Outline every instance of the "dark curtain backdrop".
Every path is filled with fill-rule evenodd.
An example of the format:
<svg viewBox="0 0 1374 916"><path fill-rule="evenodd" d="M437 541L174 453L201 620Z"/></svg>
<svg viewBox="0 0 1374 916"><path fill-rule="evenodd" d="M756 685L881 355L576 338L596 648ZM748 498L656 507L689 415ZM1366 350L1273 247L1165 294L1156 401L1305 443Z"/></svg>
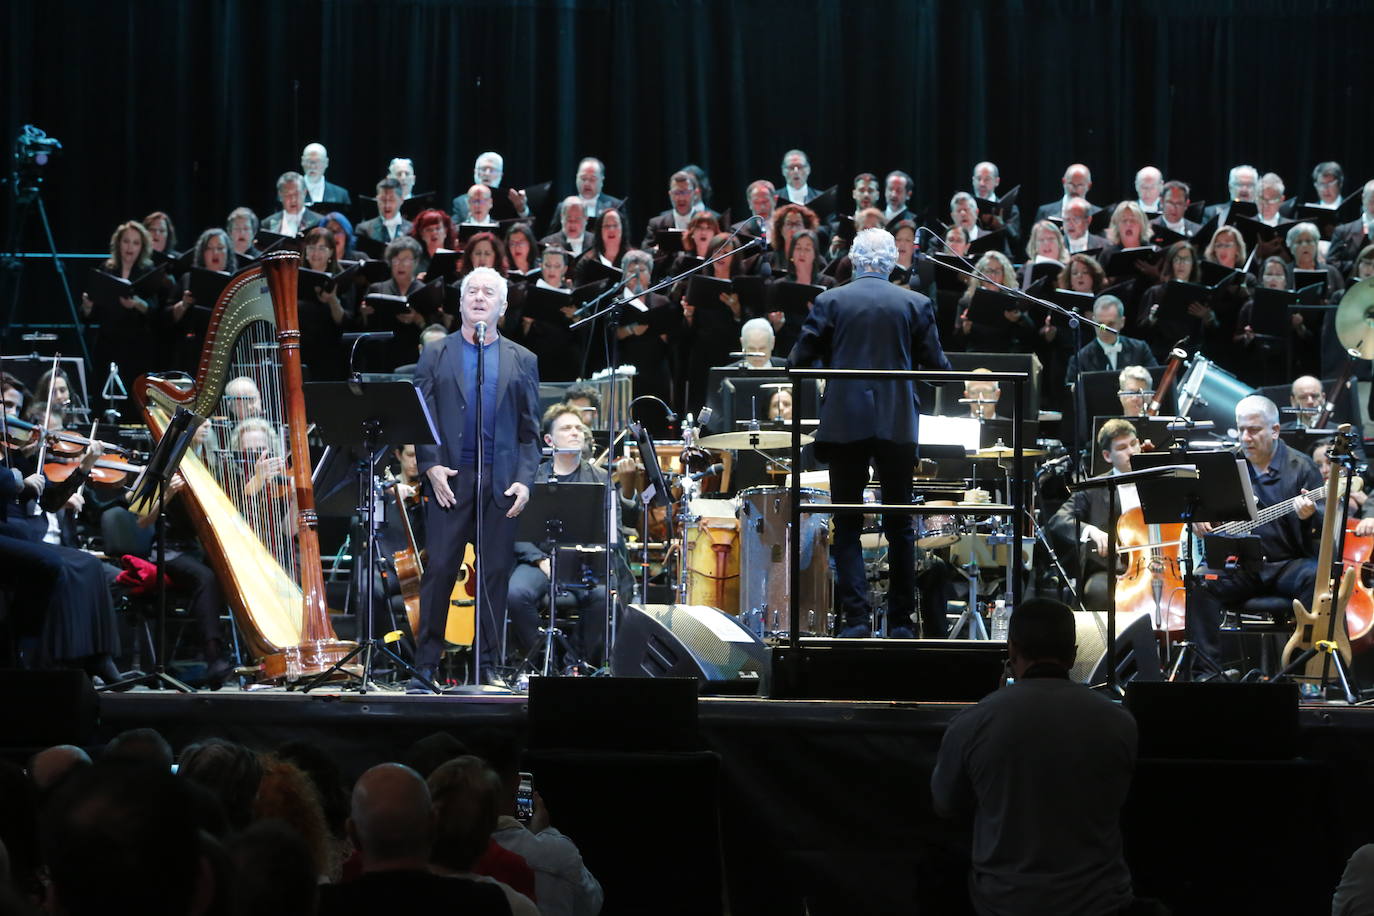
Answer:
<svg viewBox="0 0 1374 916"><path fill-rule="evenodd" d="M630 195L637 224L666 206L666 176L687 161L705 166L714 181L714 206L742 212L744 186L759 176L779 182L779 156L794 145L811 153L814 186L847 185L854 172L905 169L916 178L916 204L944 206L978 159L993 158L1031 206L1057 197L1064 165L1080 159L1094 170L1092 199L1103 204L1127 194L1135 169L1148 162L1195 183L1194 199L1222 197L1227 167L1242 160L1283 175L1292 193L1310 193L1310 166L1327 157L1342 161L1353 184L1372 174L1366 37L1374 26L1374 6L1364 0L956 2L843 4L827 0L572 0L510 3L425 0L197 0L16 2L0 11L5 56L2 116L6 144L24 123L34 123L65 143L65 154L48 169L45 196L61 251L101 250L117 222L161 208L173 213L183 246L237 205L275 210L274 177L297 166L303 143L319 139L331 150L330 180L366 193L396 154L415 159L419 190L438 190L443 201L468 187L474 155L488 147L505 153L507 185L555 179L558 194L570 193L577 158L594 153L607 161L607 191ZM44 248L31 225L21 247Z"/></svg>

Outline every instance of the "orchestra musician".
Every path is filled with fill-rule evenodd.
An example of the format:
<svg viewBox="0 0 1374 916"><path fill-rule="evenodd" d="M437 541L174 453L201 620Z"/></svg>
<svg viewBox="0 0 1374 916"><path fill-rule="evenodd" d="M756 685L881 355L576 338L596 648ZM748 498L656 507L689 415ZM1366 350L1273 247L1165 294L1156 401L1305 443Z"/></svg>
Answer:
<svg viewBox="0 0 1374 916"><path fill-rule="evenodd" d="M896 259L895 240L885 229L868 229L857 234L849 252L855 272L853 281L819 295L787 363L794 368L818 364L838 368L911 370L916 367L948 370L950 364L941 347L933 303L924 295L895 286L887 280ZM832 497L836 503L861 503L872 465L876 470L883 504L910 505L914 469L918 402L913 382L833 379L826 386L816 437L817 456L828 462ZM862 518L848 514L836 516L833 552L840 636L861 637L871 635L871 608L860 540ZM915 535L909 514L883 514L882 525L889 545L890 577L887 636L910 637L915 600Z"/></svg>
<svg viewBox="0 0 1374 916"><path fill-rule="evenodd" d="M1123 415L1127 417L1143 417L1147 415L1152 392L1154 387L1152 375L1145 367L1138 365L1129 365L1122 369L1118 377L1118 394ZM1132 394L1128 392L1142 392L1139 394Z"/></svg>
<svg viewBox="0 0 1374 916"><path fill-rule="evenodd" d="M509 581L517 517L527 504L539 456L539 378L535 354L501 337L496 324L506 304L507 281L491 268L477 268L463 278L460 294L461 331L427 348L421 355L415 381L440 434L440 444L418 446L418 466L427 484L426 525L429 554L421 594L421 618L415 659L420 678L413 678L407 690L429 692L442 653L449 600L466 544L476 543L478 553L482 640L479 649L489 670L476 672L479 679L489 676L496 654ZM476 468L479 445L483 450L484 478L477 492ZM485 347L479 351L476 334L479 323L486 329ZM477 359L482 353L484 384L477 389ZM482 398L482 429L477 429L475 400ZM483 531L477 531L477 499L482 501Z"/></svg>
<svg viewBox="0 0 1374 916"><path fill-rule="evenodd" d="M584 447L591 439L591 432L581 421L578 410L565 403L551 406L542 417L543 441L555 453L542 461L535 475L535 481L546 481L605 484L606 472L588 462L584 456ZM538 639L538 605L549 594L551 558L535 544L522 541L515 544L515 567L511 574L507 605L509 614L511 642L517 659L526 655ZM606 593L603 564L589 564L598 581L594 587L573 589L579 617L572 642L579 660L598 666L606 654ZM616 466L620 517L623 525L633 528L638 522L639 503L634 497L634 459L620 458Z"/></svg>
<svg viewBox="0 0 1374 916"><path fill-rule="evenodd" d="M1313 428L1326 401L1325 394L1320 380L1310 375L1303 375L1293 380L1290 389L1290 404L1295 412L1291 421L1283 424L1284 428Z"/></svg>
<svg viewBox="0 0 1374 916"><path fill-rule="evenodd" d="M1000 393L1000 384L996 381L979 381L971 379L965 381L963 396L968 402L968 416L977 419L992 419L996 417L996 408ZM990 369L979 367L971 371L977 373L991 373Z"/></svg>
<svg viewBox="0 0 1374 916"><path fill-rule="evenodd" d="M1293 498L1294 511L1253 530L1259 538L1263 560L1257 571L1237 569L1204 570L1202 585L1194 590L1189 603L1188 637L1216 659L1222 607L1235 607L1254 596L1275 595L1308 603L1312 600L1316 575L1316 540L1322 524L1321 510L1314 501L1302 495L1325 484L1312 459L1287 445L1280 437L1279 411L1274 402L1258 394L1244 397L1236 406L1236 421L1247 462L1247 468L1257 503L1261 509ZM1194 525L1196 533L1208 536L1213 526L1201 522Z"/></svg>
<svg viewBox="0 0 1374 916"><path fill-rule="evenodd" d="M1077 490L1058 510L1045 527L1060 545L1073 545L1070 552L1079 555L1079 568L1086 574L1080 593L1084 607L1089 610L1107 610L1107 565L1104 560L1107 548L1107 528L1110 523L1109 492L1106 487ZM1125 473L1131 470L1131 458L1142 451L1136 429L1127 419L1114 418L1104 423L1096 438L1096 445L1110 467L1106 475ZM1119 514L1140 504L1133 483L1118 487Z"/></svg>

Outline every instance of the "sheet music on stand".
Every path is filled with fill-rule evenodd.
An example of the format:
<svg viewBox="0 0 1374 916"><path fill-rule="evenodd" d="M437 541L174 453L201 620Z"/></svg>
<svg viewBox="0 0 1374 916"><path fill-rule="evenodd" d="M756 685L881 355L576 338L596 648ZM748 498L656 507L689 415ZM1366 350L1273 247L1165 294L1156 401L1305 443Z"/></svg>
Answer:
<svg viewBox="0 0 1374 916"><path fill-rule="evenodd" d="M977 419L970 417L957 417L923 414L919 417L918 432L918 445L923 446L958 446L963 448L966 454L975 452L979 449L982 423Z"/></svg>

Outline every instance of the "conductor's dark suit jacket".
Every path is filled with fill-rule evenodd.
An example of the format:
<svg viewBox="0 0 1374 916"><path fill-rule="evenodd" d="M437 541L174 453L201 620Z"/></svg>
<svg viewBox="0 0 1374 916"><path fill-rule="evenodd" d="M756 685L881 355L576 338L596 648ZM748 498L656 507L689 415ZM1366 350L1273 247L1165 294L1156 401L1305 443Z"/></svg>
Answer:
<svg viewBox="0 0 1374 916"><path fill-rule="evenodd" d="M500 347L494 451L490 473L495 504L508 510L515 498L503 495L513 482L521 482L531 489L540 457L540 407L537 359L532 352L500 336L494 345ZM424 398L441 441L431 445L417 445L418 471L425 476L429 468L437 465L457 470L463 450L464 413L471 402L471 394L464 382L462 333L455 333L424 349L416 369L415 385Z"/></svg>
<svg viewBox="0 0 1374 916"><path fill-rule="evenodd" d="M787 362L792 367L807 367L818 361L826 367L853 369L950 369L939 339L934 306L928 297L890 283L884 275L860 274L851 282L818 295ZM855 380L832 379L827 382L816 437L818 441L844 443L874 438L899 443L916 443L919 404L913 381Z"/></svg>

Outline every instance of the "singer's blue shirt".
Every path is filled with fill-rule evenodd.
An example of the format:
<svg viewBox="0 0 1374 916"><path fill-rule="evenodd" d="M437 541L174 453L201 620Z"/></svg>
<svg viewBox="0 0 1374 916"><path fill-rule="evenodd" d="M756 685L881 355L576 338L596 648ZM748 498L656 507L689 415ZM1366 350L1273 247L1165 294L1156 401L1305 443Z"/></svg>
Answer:
<svg viewBox="0 0 1374 916"><path fill-rule="evenodd" d="M499 337L484 348L484 374L481 397L483 428L483 454L488 467L494 453L500 350ZM469 403L465 411L463 445L459 466L467 468L476 467L476 403ZM477 390L477 373L478 347L464 338L462 348L464 386L467 391L473 392Z"/></svg>

